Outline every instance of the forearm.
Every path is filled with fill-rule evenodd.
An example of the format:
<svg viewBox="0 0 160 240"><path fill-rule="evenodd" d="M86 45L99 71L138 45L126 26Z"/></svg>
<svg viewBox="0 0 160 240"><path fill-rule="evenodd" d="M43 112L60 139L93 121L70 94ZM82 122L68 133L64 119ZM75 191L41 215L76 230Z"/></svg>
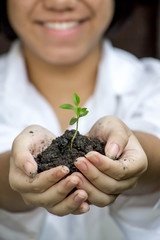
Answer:
<svg viewBox="0 0 160 240"><path fill-rule="evenodd" d="M6 152L2 154L0 154L0 194L1 192L0 199L0 208L12 212L20 212L27 211L31 210L31 207L27 206L24 202L22 198L19 194L12 190L9 184L9 166L10 152Z"/></svg>
<svg viewBox="0 0 160 240"><path fill-rule="evenodd" d="M145 152L147 156L148 162L148 166L147 171L143 173L143 174L139 179L138 183L135 189L132 191L130 191L134 193L132 194L142 194L150 192L155 191L158 189L160 189L160 157L160 139L152 135L142 132L134 132L135 135L139 141Z"/></svg>

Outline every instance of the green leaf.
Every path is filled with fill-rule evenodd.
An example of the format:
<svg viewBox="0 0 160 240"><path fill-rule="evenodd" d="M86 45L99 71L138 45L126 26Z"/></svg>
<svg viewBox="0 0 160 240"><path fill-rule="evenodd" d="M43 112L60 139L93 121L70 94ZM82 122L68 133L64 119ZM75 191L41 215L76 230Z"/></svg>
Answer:
<svg viewBox="0 0 160 240"><path fill-rule="evenodd" d="M78 106L80 102L80 98L75 92L72 97L73 101L76 106Z"/></svg>
<svg viewBox="0 0 160 240"><path fill-rule="evenodd" d="M82 117L87 115L89 111L88 112L87 108L81 108L81 110L79 116Z"/></svg>
<svg viewBox="0 0 160 240"><path fill-rule="evenodd" d="M70 121L70 123L68 124L72 125L76 123L77 122L77 118L73 117Z"/></svg>
<svg viewBox="0 0 160 240"><path fill-rule="evenodd" d="M74 108L74 112L75 112L77 116L79 116L81 109L82 108L76 107L78 108Z"/></svg>
<svg viewBox="0 0 160 240"><path fill-rule="evenodd" d="M87 108L81 108L80 114L81 113L88 111L87 110Z"/></svg>
<svg viewBox="0 0 160 240"><path fill-rule="evenodd" d="M63 109L74 110L74 106L70 104L63 104L59 106L59 107Z"/></svg>

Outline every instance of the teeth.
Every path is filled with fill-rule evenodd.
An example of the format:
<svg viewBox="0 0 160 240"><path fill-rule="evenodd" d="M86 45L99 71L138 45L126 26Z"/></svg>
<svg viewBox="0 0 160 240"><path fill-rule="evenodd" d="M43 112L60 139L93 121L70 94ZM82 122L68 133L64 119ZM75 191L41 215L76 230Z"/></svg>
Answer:
<svg viewBox="0 0 160 240"><path fill-rule="evenodd" d="M55 22L56 23L48 22L44 24L45 26L51 29L60 30L64 30L72 28L78 25L80 23L76 22L65 22L61 23Z"/></svg>

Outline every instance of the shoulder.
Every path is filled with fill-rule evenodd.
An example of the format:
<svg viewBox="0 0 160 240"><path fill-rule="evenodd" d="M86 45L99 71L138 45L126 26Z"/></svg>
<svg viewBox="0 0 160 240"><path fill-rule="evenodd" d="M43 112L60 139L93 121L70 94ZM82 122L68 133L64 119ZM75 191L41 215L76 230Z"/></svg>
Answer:
<svg viewBox="0 0 160 240"><path fill-rule="evenodd" d="M143 63L144 69L147 73L153 74L152 73L156 75L156 76L160 76L160 60L153 58L145 58L141 59L141 61L142 65Z"/></svg>
<svg viewBox="0 0 160 240"><path fill-rule="evenodd" d="M140 74L143 73L150 73L154 75L160 75L160 60L153 58L150 57L146 58L138 58L134 55L133 54L121 49L114 47L113 48L111 44L110 47L110 48L112 52L113 57L116 63L117 62L122 67L126 68L126 66L133 70L133 71L140 70L141 70Z"/></svg>
<svg viewBox="0 0 160 240"><path fill-rule="evenodd" d="M160 60L153 58L150 57L146 58L138 58L134 55L133 54L122 49L117 48L112 46L112 44L106 42L110 50L110 54L115 62L116 63L120 65L122 67L126 68L126 66L129 67L134 70L142 68L141 69L141 71L148 72L150 72L157 75L158 73L160 76Z"/></svg>
<svg viewBox="0 0 160 240"><path fill-rule="evenodd" d="M112 77L113 84L118 93L131 92L135 92L139 89L144 90L152 86L153 87L157 85L160 85L160 61L156 59L152 58L148 58L138 59L137 57L130 53L124 50L113 47L111 43L107 41L104 44L104 66L109 65L109 70Z"/></svg>
<svg viewBox="0 0 160 240"><path fill-rule="evenodd" d="M120 49L116 47L115 48L109 40L105 40L107 41L104 41L103 46L103 51L105 55L109 55L110 58L115 61L116 64L117 62L121 64L121 65L125 64L129 64L136 65L140 63L141 62L136 56L129 52L122 49Z"/></svg>

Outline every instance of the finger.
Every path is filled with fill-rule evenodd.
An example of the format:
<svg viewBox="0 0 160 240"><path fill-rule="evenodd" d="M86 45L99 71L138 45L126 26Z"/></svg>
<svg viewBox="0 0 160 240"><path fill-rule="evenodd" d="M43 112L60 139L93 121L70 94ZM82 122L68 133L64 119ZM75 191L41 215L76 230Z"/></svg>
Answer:
<svg viewBox="0 0 160 240"><path fill-rule="evenodd" d="M131 149L128 151L124 151L119 160L113 160L97 152L91 152L86 155L87 159L92 163L101 171L105 174L117 180L127 179L132 177L136 177L140 175L146 170L147 166L147 161L146 156L143 152L143 151L136 149Z"/></svg>
<svg viewBox="0 0 160 240"><path fill-rule="evenodd" d="M79 157L75 163L76 166L83 174L96 188L105 193L110 194L118 194L123 192L124 191L133 187L137 181L137 177L130 178L126 180L123 180L119 181L103 173L91 163L86 159L83 157L80 158Z"/></svg>
<svg viewBox="0 0 160 240"><path fill-rule="evenodd" d="M21 193L29 192L32 193L41 193L45 191L53 185L58 182L58 181L69 173L69 171L68 167L64 166L58 166L58 167L48 170L36 175L34 178L29 177L24 173L21 170L17 169L15 171L11 171L9 175L9 180L12 188L17 191Z"/></svg>
<svg viewBox="0 0 160 240"><path fill-rule="evenodd" d="M73 211L72 214L77 215L83 214L89 211L90 209L90 207L88 203L87 202L83 202L79 207L79 208Z"/></svg>
<svg viewBox="0 0 160 240"><path fill-rule="evenodd" d="M119 157L122 153L128 143L129 138L131 133L130 132L129 130L126 130L126 128L121 128L123 127L116 129L115 127L114 129L110 134L107 141L105 148L105 154L110 158L114 160L114 159L118 159Z"/></svg>
<svg viewBox="0 0 160 240"><path fill-rule="evenodd" d="M66 198L66 197L80 182L80 180L78 176L68 176L67 178L60 181L56 184L51 187L44 192L42 193L27 193L23 195L24 197L25 202L29 205L45 207L46 208L51 207L57 204Z"/></svg>
<svg viewBox="0 0 160 240"><path fill-rule="evenodd" d="M114 159L118 158L122 153L123 149L124 149L128 142L128 139L131 134L131 132L129 128L119 119L113 116L107 116L109 117L104 117L102 118L98 121L96 123L92 128L89 133L89 136L94 137L96 137L105 142L106 142L105 151L106 155L111 158Z"/></svg>
<svg viewBox="0 0 160 240"><path fill-rule="evenodd" d="M111 203L116 199L117 195L109 194L104 193L98 189L87 180L81 173L76 172L72 174L77 176L81 179L81 183L78 185L77 186L78 189L83 189L86 193L87 191L88 197L88 201L93 204L97 206L102 207L109 205Z"/></svg>
<svg viewBox="0 0 160 240"><path fill-rule="evenodd" d="M19 170L23 171L26 175L30 177L34 177L37 173L38 166L30 152L27 150L19 150L18 152L14 152L11 157L10 160L11 164L11 168L19 169Z"/></svg>
<svg viewBox="0 0 160 240"><path fill-rule="evenodd" d="M34 155L35 157L36 155L47 147L48 147L52 140L55 136L46 129L40 126L38 126L32 125L34 126L27 127L21 134L17 136L13 143L12 150L12 159L14 162L16 167L21 169L23 171L29 176L35 175L37 171L37 165L34 159Z"/></svg>
<svg viewBox="0 0 160 240"><path fill-rule="evenodd" d="M88 197L86 192L82 190L77 190L72 194L70 195L65 199L56 205L52 207L46 209L51 213L55 215L60 216L62 216L67 215L76 211L82 207L82 211L85 209L85 211L90 209L88 208L90 207L85 207L87 206L86 204L81 206L82 203L87 200L87 196ZM80 212L83 213L85 213L84 212Z"/></svg>

